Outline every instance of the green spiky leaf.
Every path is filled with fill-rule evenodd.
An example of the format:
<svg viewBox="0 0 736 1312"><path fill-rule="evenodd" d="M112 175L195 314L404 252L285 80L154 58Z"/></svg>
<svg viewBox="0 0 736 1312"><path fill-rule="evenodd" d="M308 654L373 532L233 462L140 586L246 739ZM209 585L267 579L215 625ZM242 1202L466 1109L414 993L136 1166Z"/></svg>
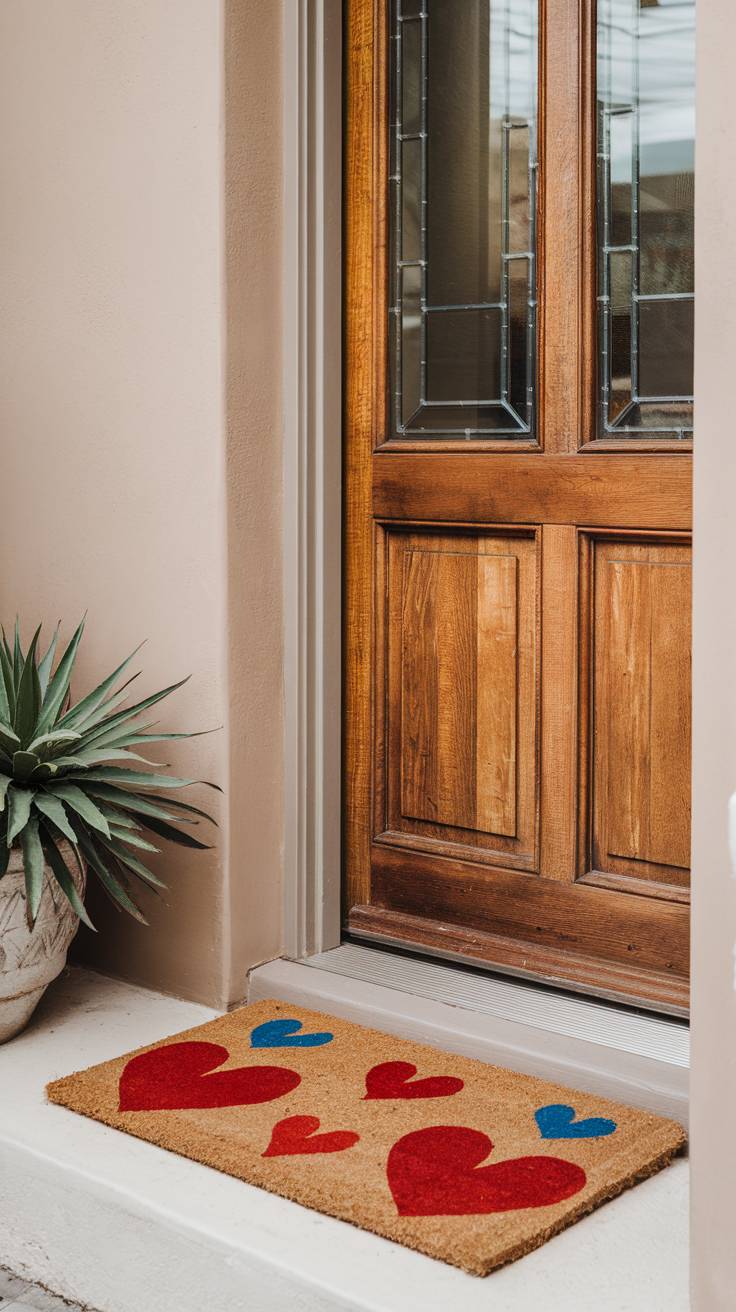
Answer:
<svg viewBox="0 0 736 1312"><path fill-rule="evenodd" d="M7 645L4 638L0 642L0 674L5 696L3 703L7 702L8 710L7 715L3 714L1 717L11 724L15 713L15 683L13 675L12 662L8 652Z"/></svg>
<svg viewBox="0 0 736 1312"><path fill-rule="evenodd" d="M180 778L176 776L151 774L121 767L111 766L91 769L83 776L93 782L104 782L133 784L151 788L176 789L190 786L198 783L221 791L218 786L203 780ZM75 772L69 777L76 778L81 777Z"/></svg>
<svg viewBox="0 0 736 1312"><path fill-rule="evenodd" d="M166 797L165 802L166 807L182 814L177 814L173 817L177 823L186 823L185 816L191 815L206 820L214 825L218 828L217 822L209 813L203 810L183 801L177 797ZM151 796L144 793L139 795L145 798ZM173 818L169 816L164 818Z"/></svg>
<svg viewBox="0 0 736 1312"><path fill-rule="evenodd" d="M34 798L34 807L53 822L56 826L73 844L77 844L77 836L70 822L63 804L60 798L50 793L39 791Z"/></svg>
<svg viewBox="0 0 736 1312"><path fill-rule="evenodd" d="M146 726L139 730L134 724L130 729L121 733L118 729L114 729L107 734L95 739L94 744L95 748L100 749L108 746L112 748L129 747L147 743L151 744L185 740L209 734L217 730L206 730L190 733L168 733L152 734L142 731Z"/></svg>
<svg viewBox="0 0 736 1312"><path fill-rule="evenodd" d="M94 931L95 927L85 909L71 875L57 846L47 826L41 825L41 839L44 853L54 876L74 911L87 926Z"/></svg>
<svg viewBox="0 0 736 1312"><path fill-rule="evenodd" d="M157 853L161 850L143 838L136 830L123 825L122 826L114 823L110 823L110 828L111 838L116 839L123 843L128 844L141 850Z"/></svg>
<svg viewBox="0 0 736 1312"><path fill-rule="evenodd" d="M113 854L118 862L128 871L154 889L166 889L166 884L161 880L117 839L99 841Z"/></svg>
<svg viewBox="0 0 736 1312"><path fill-rule="evenodd" d="M148 923L137 905L130 897L111 867L111 863L106 860L101 849L101 845L95 843L91 837L80 833L80 843L88 864L93 870L112 899L121 909L125 910L141 923Z"/></svg>
<svg viewBox="0 0 736 1312"><path fill-rule="evenodd" d="M22 746L20 738L15 733L11 727L3 722L0 722L0 745L6 753L11 755Z"/></svg>
<svg viewBox="0 0 736 1312"><path fill-rule="evenodd" d="M55 729L49 733L41 735L33 740L28 746L28 751L35 752L43 757L59 744L77 741L81 738L81 734L71 730Z"/></svg>
<svg viewBox="0 0 736 1312"><path fill-rule="evenodd" d="M175 820L176 816L170 809L170 798L160 799L153 794L140 794L117 787L92 781L86 790L91 796L102 801L107 801L130 812L146 815L152 815L167 820Z"/></svg>
<svg viewBox="0 0 736 1312"><path fill-rule="evenodd" d="M114 828L123 828L127 830L139 830L141 826L130 816L107 803L103 803L100 808L105 815L112 833Z"/></svg>
<svg viewBox="0 0 736 1312"><path fill-rule="evenodd" d="M32 928L37 916L43 891L45 866L44 855L39 835L39 823L37 817L31 817L21 832L21 842L25 880L27 921Z"/></svg>
<svg viewBox="0 0 736 1312"><path fill-rule="evenodd" d="M56 775L62 770L69 771L84 765L80 758L75 755L73 756L59 756L50 761L40 762L38 769L46 768Z"/></svg>
<svg viewBox="0 0 736 1312"><path fill-rule="evenodd" d="M12 786L7 791L8 826L6 840L8 848L12 845L14 840L22 831L29 820L34 791L31 789Z"/></svg>
<svg viewBox="0 0 736 1312"><path fill-rule="evenodd" d="M12 720L13 714L11 708L9 692L6 682L2 666L0 663L0 720L6 724Z"/></svg>
<svg viewBox="0 0 736 1312"><path fill-rule="evenodd" d="M72 728L88 719L97 708L106 701L108 695L112 692L122 673L126 669L137 654L143 644L141 643L117 668L90 693L70 709L60 722L58 726Z"/></svg>
<svg viewBox="0 0 736 1312"><path fill-rule="evenodd" d="M180 830L165 822L150 816L145 822L146 828L163 838L186 847L202 850L208 849L209 845L200 841L190 834Z"/></svg>
<svg viewBox="0 0 736 1312"><path fill-rule="evenodd" d="M40 625L36 630L23 663L19 680L16 685L16 704L13 728L24 745L32 740L40 709L41 701L40 685L36 661L36 653L40 630Z"/></svg>
<svg viewBox="0 0 736 1312"><path fill-rule="evenodd" d="M20 638L19 618L16 617L14 631L14 638L12 654L14 684L17 690L19 684L24 660Z"/></svg>
<svg viewBox="0 0 736 1312"><path fill-rule="evenodd" d="M103 814L87 794L75 784L65 781L54 781L46 785L47 791L53 796L59 797L67 806L81 816L91 827L109 837L109 829L108 824Z"/></svg>
<svg viewBox="0 0 736 1312"><path fill-rule="evenodd" d="M48 761L50 762L41 762L35 768L29 778L29 783L35 786L42 782L54 778L59 772L59 768L56 762Z"/></svg>
<svg viewBox="0 0 736 1312"><path fill-rule="evenodd" d="M181 732L153 732L157 722L146 721L145 712L184 685L185 678L130 705L129 685L138 675L126 676L135 651L78 702L72 703L70 686L85 621L81 620L54 669L59 635L58 624L43 656L39 653L40 627L24 652L17 620L10 641L0 624L0 875L6 870L10 849L17 844L23 849L30 917L36 914L40 895L39 872L44 860L79 915L82 902L69 870L73 859L82 871L82 857L116 905L143 921L143 916L128 892L129 881L135 877L155 890L165 885L139 858L138 853L158 853L157 837L200 849L207 846L186 830L208 816L206 812L160 794L185 788L195 780L168 774L168 767L133 750L139 745L178 741L199 735ZM72 847L59 846L63 837Z"/></svg>
<svg viewBox="0 0 736 1312"><path fill-rule="evenodd" d="M38 665L38 673L42 699L45 695L47 689L57 645L60 628L60 621L57 625L48 648Z"/></svg>
<svg viewBox="0 0 736 1312"><path fill-rule="evenodd" d="M85 620L83 619L75 631L49 683L35 728L36 736L47 733L56 722L67 696L77 650L84 630Z"/></svg>
<svg viewBox="0 0 736 1312"><path fill-rule="evenodd" d="M106 733L111 729L138 717L143 711L156 704L184 685L189 679L185 678L150 696L137 703L101 720L94 733L90 735L85 733L85 743L95 741L100 734Z"/></svg>
<svg viewBox="0 0 736 1312"><path fill-rule="evenodd" d="M93 748L75 752L75 760L84 766L90 768L103 765L109 761L137 762L150 765L156 765L160 764L134 752L117 748L103 748L98 751Z"/></svg>

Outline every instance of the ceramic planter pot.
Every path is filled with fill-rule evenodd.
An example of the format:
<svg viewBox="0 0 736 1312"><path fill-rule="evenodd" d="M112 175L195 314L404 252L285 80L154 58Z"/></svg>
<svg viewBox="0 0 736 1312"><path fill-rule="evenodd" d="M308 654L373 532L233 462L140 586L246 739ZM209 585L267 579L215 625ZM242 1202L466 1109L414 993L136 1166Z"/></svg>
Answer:
<svg viewBox="0 0 736 1312"><path fill-rule="evenodd" d="M39 913L33 929L29 930L26 918L25 886L21 850L13 849L7 871L0 881L0 1043L9 1040L26 1025L45 990L64 968L68 950L80 921L47 868ZM69 845L59 844L81 897L86 885Z"/></svg>

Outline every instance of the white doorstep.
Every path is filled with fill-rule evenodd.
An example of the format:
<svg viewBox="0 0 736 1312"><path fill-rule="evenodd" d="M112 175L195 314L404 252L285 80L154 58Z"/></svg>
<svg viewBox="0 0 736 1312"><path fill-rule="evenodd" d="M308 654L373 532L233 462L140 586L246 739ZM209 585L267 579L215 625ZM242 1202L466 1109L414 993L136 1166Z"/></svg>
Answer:
<svg viewBox="0 0 736 1312"><path fill-rule="evenodd" d="M0 1048L0 1264L67 1297L105 1312L346 1312L439 1312L454 1307L471 1312L637 1312L686 1312L689 1305L687 1263L687 1162L681 1161L606 1206L517 1263L481 1280L161 1150L45 1102L44 1085L52 1079L207 1020L215 1013L204 1008L76 969L57 982L26 1033Z"/></svg>

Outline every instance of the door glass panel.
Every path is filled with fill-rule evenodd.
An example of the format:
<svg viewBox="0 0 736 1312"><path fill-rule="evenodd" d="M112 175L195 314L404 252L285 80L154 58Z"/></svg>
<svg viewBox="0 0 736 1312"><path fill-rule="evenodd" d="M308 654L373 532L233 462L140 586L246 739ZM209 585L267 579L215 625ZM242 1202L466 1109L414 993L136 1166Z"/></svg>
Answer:
<svg viewBox="0 0 736 1312"><path fill-rule="evenodd" d="M534 429L536 317L535 224L538 0L391 0L390 187L390 339L391 435L396 439L517 437L528 440Z"/></svg>
<svg viewBox="0 0 736 1312"><path fill-rule="evenodd" d="M402 355L401 392L404 406L410 415L419 407L420 401L421 372L420 365L420 305L421 269L414 264L403 268L400 272L401 300L401 331L405 349Z"/></svg>
<svg viewBox="0 0 736 1312"><path fill-rule="evenodd" d="M640 436L686 437L692 434L693 346L693 244L695 0L597 0L598 174L599 437Z"/></svg>

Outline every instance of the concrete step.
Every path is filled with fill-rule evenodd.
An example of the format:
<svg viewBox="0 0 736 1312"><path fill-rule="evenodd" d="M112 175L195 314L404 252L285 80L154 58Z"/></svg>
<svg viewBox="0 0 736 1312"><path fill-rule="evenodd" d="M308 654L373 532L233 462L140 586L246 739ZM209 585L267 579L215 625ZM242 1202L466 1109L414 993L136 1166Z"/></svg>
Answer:
<svg viewBox="0 0 736 1312"><path fill-rule="evenodd" d="M27 1031L0 1048L0 1261L27 1281L37 1281L70 1300L106 1312L280 1312L440 1312L455 1307L467 1312L591 1312L684 1312L687 1308L687 1163L683 1160L602 1208L522 1260L481 1280L45 1102L44 1086L50 1080L205 1021L214 1014L207 1009L73 968L52 987Z"/></svg>

